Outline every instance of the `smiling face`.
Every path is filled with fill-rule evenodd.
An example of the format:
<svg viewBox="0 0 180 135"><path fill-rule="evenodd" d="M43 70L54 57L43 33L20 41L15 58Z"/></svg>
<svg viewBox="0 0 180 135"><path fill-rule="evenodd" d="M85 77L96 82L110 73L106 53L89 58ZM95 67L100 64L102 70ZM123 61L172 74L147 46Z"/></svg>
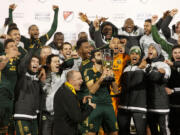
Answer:
<svg viewBox="0 0 180 135"><path fill-rule="evenodd" d="M13 30L9 33L9 36L15 41L16 45L18 45L20 41L20 37L21 38L19 30L15 29Z"/></svg>
<svg viewBox="0 0 180 135"><path fill-rule="evenodd" d="M8 54L12 53L13 52L17 52L18 50L16 43L13 41L14 42L9 42L6 47L5 49L5 53Z"/></svg>
<svg viewBox="0 0 180 135"><path fill-rule="evenodd" d="M110 40L112 37L113 29L111 25L105 25L103 28L102 32L105 36L106 41L107 40Z"/></svg>
<svg viewBox="0 0 180 135"><path fill-rule="evenodd" d="M151 26L152 26L150 22L145 22L144 25L144 31L146 35L149 35L151 32Z"/></svg>
<svg viewBox="0 0 180 135"><path fill-rule="evenodd" d="M128 18L125 22L124 27L126 32L131 33L133 31L134 27L134 23L132 19L130 18Z"/></svg>
<svg viewBox="0 0 180 135"><path fill-rule="evenodd" d="M30 25L29 32L30 37L35 38L33 39L38 39L39 37L39 30L37 26L36 25L32 25L31 27Z"/></svg>
<svg viewBox="0 0 180 135"><path fill-rule="evenodd" d="M37 73L39 69L39 59L36 57L32 57L30 64L30 68L29 66L30 70L34 73Z"/></svg>
<svg viewBox="0 0 180 135"><path fill-rule="evenodd" d="M158 55L156 48L152 45L150 45L148 49L148 58L151 59L156 58Z"/></svg>
<svg viewBox="0 0 180 135"><path fill-rule="evenodd" d="M64 35L63 34L59 34L54 37L54 42L57 48L60 49L61 45L62 46L64 42Z"/></svg>
<svg viewBox="0 0 180 135"><path fill-rule="evenodd" d="M110 46L113 51L115 55L119 53L124 53L125 52L125 48L124 45L121 44L119 39L117 38L113 38L110 42Z"/></svg>
<svg viewBox="0 0 180 135"><path fill-rule="evenodd" d="M172 58L173 56L174 61L180 61L180 48L175 48L177 49L174 49L172 53Z"/></svg>
<svg viewBox="0 0 180 135"><path fill-rule="evenodd" d="M91 56L91 44L90 46L89 42L83 42L78 52L80 56L81 56L83 60L85 59L89 59Z"/></svg>
<svg viewBox="0 0 180 135"><path fill-rule="evenodd" d="M69 44L64 44L62 49L61 51L62 55L66 58L64 59L68 59L71 58L72 48L73 47Z"/></svg>
<svg viewBox="0 0 180 135"><path fill-rule="evenodd" d="M59 72L59 68L60 64L59 57L57 56L53 57L52 56L50 66L51 72L55 72L55 73Z"/></svg>
<svg viewBox="0 0 180 135"><path fill-rule="evenodd" d="M95 62L98 64L102 65L102 63L103 55L101 51L97 52L96 51L94 55L95 59Z"/></svg>
<svg viewBox="0 0 180 135"><path fill-rule="evenodd" d="M72 84L76 91L79 91L81 87L82 81L83 83L82 77L80 72L74 72L72 76L73 79L68 80L70 81L70 84Z"/></svg>
<svg viewBox="0 0 180 135"><path fill-rule="evenodd" d="M140 55L138 53L132 52L130 55L131 64L134 65L138 63L140 59Z"/></svg>

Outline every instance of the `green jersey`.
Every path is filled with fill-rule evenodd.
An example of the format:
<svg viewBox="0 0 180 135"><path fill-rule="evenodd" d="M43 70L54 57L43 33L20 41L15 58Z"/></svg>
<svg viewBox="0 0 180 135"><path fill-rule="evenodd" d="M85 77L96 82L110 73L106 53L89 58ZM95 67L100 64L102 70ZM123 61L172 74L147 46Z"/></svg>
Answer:
<svg viewBox="0 0 180 135"><path fill-rule="evenodd" d="M112 101L108 90L109 86L108 84L102 83L99 88L94 95L93 93L92 96L92 102L95 103L111 103ZM95 84L97 80L101 77L102 73L98 71L93 67L89 69L87 69L84 71L85 75L85 81L86 83L90 81L93 81Z"/></svg>
<svg viewBox="0 0 180 135"><path fill-rule="evenodd" d="M23 36L21 36L21 42L25 43L24 44L24 48L29 51L30 48L34 48L34 47L38 48L42 48L42 45L43 47L46 43L52 36L56 30L57 29L58 19L58 10L60 9L56 8L58 9L55 9L54 19L50 30L44 35L37 39L31 38L30 39ZM13 16L12 14L13 10L11 9L9 9L9 13L10 23L14 22L13 21Z"/></svg>
<svg viewBox="0 0 180 135"><path fill-rule="evenodd" d="M17 78L17 68L16 68L18 63L18 59L17 58L15 59L10 59L3 70L0 72L0 88L4 88L10 91L13 97L14 93L14 89L16 84Z"/></svg>
<svg viewBox="0 0 180 135"><path fill-rule="evenodd" d="M81 63L80 70L81 76L82 74L83 84L81 86L81 90L77 92L78 98L81 99L85 96L89 95L89 91L85 83L85 75L84 71L88 68L89 69L90 67L91 69L93 65L93 61L92 63L89 59L85 59L87 60L83 60Z"/></svg>

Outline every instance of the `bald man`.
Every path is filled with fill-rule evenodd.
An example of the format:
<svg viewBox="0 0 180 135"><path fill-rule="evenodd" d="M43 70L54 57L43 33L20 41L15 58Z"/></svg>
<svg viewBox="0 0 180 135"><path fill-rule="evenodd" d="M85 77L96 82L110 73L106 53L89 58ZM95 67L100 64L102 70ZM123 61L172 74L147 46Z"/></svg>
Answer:
<svg viewBox="0 0 180 135"><path fill-rule="evenodd" d="M78 71L73 70L68 72L66 77L67 81L61 86L55 95L54 100L54 135L77 135L78 133L77 129L78 123L79 123L86 119L87 116L95 109L96 105L96 104L91 103L90 96L88 96L84 97L83 101L81 102L86 103L88 98L89 100L89 102L87 107L85 110L81 110L79 101L78 100L76 95L76 91L79 91L82 83L83 81L81 75L79 71Z"/></svg>

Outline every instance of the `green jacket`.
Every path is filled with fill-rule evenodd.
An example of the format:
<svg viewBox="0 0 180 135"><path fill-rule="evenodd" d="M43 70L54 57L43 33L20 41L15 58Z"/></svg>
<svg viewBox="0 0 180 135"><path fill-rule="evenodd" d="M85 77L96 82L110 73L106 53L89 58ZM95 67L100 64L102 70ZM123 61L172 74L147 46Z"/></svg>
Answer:
<svg viewBox="0 0 180 135"><path fill-rule="evenodd" d="M159 34L156 26L154 24L152 27L152 35L153 39L156 43L161 45L162 49L166 51L168 54L170 59L172 56L172 48L173 46L163 39L161 38Z"/></svg>

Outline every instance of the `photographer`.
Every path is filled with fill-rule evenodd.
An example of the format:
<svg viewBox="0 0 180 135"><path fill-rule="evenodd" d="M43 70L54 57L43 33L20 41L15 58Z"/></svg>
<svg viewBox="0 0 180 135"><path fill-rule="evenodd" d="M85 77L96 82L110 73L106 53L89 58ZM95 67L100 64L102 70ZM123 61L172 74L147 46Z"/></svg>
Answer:
<svg viewBox="0 0 180 135"><path fill-rule="evenodd" d="M104 129L106 133L110 133L112 135L117 135L118 127L116 118L114 110L112 104L111 105L112 101L110 95L108 91L110 84L114 93L118 93L118 88L115 82L109 79L113 76L113 72L112 69L105 67L103 67L102 54L100 51L96 51L93 55L94 59L94 63L92 68L87 68L85 71L86 76L85 77L86 84L89 90L89 91L92 95L92 102L95 103L96 103L96 108L90 115L88 119L88 123L89 127L88 132L89 135L95 135L97 131L98 132L100 127L103 124L104 127L109 127L106 129Z"/></svg>

